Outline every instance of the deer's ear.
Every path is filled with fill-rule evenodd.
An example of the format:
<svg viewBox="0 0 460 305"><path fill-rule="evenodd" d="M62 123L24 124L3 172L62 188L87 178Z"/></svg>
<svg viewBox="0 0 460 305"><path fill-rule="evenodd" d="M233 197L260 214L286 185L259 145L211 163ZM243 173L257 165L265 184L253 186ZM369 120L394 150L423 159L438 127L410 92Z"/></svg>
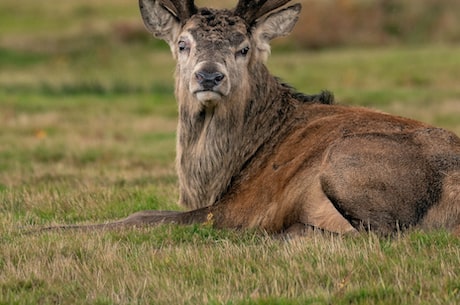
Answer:
<svg viewBox="0 0 460 305"><path fill-rule="evenodd" d="M273 13L269 15L265 18L257 22L255 26L254 34L254 38L256 39L258 49L267 56L269 55L270 51L270 46L269 44L271 40L280 37L288 35L292 30L298 19L301 9L301 4L297 4Z"/></svg>
<svg viewBox="0 0 460 305"><path fill-rule="evenodd" d="M171 47L174 43L181 28L181 24L177 16L160 4L158 0L139 0L139 6L142 18L147 29L151 33L157 38L165 40Z"/></svg>

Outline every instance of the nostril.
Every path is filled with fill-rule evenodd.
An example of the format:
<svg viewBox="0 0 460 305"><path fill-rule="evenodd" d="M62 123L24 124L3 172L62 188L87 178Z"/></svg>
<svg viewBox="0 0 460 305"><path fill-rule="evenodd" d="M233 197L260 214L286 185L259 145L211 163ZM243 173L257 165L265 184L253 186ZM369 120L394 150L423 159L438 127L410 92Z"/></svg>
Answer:
<svg viewBox="0 0 460 305"><path fill-rule="evenodd" d="M219 72L216 72L214 76L214 81L217 86L220 82L222 82L225 77L225 75Z"/></svg>
<svg viewBox="0 0 460 305"><path fill-rule="evenodd" d="M215 72L199 71L195 73L195 77L198 83L206 90L210 90L221 83L224 80L225 76L224 74L220 72Z"/></svg>
<svg viewBox="0 0 460 305"><path fill-rule="evenodd" d="M204 81L205 77L205 73L200 71L195 73L196 80L200 83L203 81Z"/></svg>

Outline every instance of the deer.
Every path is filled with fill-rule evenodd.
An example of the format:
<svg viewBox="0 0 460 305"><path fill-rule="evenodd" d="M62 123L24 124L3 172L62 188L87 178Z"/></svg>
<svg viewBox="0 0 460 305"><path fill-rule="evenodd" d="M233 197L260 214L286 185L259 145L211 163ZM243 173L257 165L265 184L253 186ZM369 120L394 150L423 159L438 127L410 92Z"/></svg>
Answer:
<svg viewBox="0 0 460 305"><path fill-rule="evenodd" d="M217 229L257 229L273 234L302 233L311 228L336 234L348 234L367 231L388 235L412 228L424 230L442 229L460 235L460 138L452 132L421 122L369 109L336 104L332 94L327 91L311 95L300 93L271 74L265 64L270 53L272 40L290 34L302 10L300 4L289 5L290 0L240 0L234 9L197 8L193 0L139 0L140 13L146 28L154 37L166 41L176 62L175 79L175 94L178 106L176 165L179 188L179 203L186 211L140 211L118 221L94 226L105 227L152 225L171 223L180 225L210 223Z"/></svg>

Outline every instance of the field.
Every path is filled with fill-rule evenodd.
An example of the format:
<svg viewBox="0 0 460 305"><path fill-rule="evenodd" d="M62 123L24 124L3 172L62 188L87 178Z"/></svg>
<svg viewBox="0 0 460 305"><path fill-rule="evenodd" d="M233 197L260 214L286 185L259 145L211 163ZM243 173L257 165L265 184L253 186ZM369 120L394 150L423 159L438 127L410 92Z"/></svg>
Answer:
<svg viewBox="0 0 460 305"><path fill-rule="evenodd" d="M0 304L354 304L460 304L460 240L444 232L408 232L388 239L367 233L353 238L317 233L302 238L287 240L252 231L216 230L209 226L166 226L94 232L62 231L28 234L32 230L46 225L103 222L121 218L141 209L181 209L176 204L178 193L174 166L177 113L173 92L174 63L166 46L144 34L136 6L127 0L63 1L48 5L30 0L0 2ZM460 44L431 44L427 45L394 45L387 47L348 47L308 51L283 46L275 47L268 64L272 72L303 92L313 93L323 89L332 90L339 104L365 106L431 123L460 133Z"/></svg>

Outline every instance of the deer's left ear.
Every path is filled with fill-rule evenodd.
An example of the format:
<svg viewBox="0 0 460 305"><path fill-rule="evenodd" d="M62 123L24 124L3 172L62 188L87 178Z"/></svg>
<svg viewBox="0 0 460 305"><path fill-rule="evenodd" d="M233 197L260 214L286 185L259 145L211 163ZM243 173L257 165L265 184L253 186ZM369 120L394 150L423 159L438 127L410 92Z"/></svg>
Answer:
<svg viewBox="0 0 460 305"><path fill-rule="evenodd" d="M257 22L253 34L256 41L258 50L264 54L264 56L268 56L270 53L270 41L276 38L288 35L292 30L298 19L301 9L301 4L296 4L289 7L273 13L269 15L265 18Z"/></svg>

